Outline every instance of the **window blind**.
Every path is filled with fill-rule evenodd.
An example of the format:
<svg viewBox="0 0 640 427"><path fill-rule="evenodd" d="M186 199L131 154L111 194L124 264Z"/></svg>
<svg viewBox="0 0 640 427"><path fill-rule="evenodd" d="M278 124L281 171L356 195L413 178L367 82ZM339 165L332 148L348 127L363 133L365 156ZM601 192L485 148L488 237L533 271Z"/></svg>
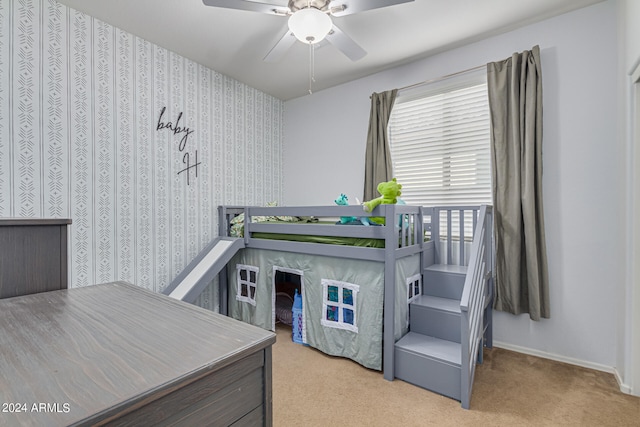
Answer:
<svg viewBox="0 0 640 427"><path fill-rule="evenodd" d="M477 76L445 85L433 85L405 94L399 95L393 108L389 124L390 149L393 163L394 175L402 185L402 199L409 204L433 206L490 204L492 199L489 145L490 125L486 78Z"/></svg>

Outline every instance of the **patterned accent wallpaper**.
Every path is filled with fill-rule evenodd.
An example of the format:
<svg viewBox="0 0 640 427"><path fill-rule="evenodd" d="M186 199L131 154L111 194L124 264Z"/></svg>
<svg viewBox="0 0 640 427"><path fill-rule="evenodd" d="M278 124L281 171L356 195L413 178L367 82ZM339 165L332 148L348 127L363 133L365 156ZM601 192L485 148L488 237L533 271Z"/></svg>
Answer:
<svg viewBox="0 0 640 427"><path fill-rule="evenodd" d="M155 291L161 291L217 233L217 205L222 204L264 204L282 199L281 173L283 102L167 50L51 0L1 0L0 5L0 217L59 217L72 219L69 238L71 287L76 287L122 279ZM212 287L201 295L199 305L215 308Z"/></svg>

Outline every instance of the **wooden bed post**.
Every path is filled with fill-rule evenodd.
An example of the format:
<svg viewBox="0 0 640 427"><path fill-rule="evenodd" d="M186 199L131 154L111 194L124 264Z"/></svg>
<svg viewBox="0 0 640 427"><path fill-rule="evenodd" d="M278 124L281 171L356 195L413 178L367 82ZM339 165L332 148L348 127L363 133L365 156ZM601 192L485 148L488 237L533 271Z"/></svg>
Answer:
<svg viewBox="0 0 640 427"><path fill-rule="evenodd" d="M227 269L223 268L218 275L218 280L219 314L228 315L228 284ZM228 236L228 229L229 225L225 206L218 206L218 237Z"/></svg>
<svg viewBox="0 0 640 427"><path fill-rule="evenodd" d="M393 225L396 220L395 213L395 205L382 205L378 208L384 209L385 223L388 227L385 227L385 269L384 286L383 323L383 374L385 379L391 381L395 378L394 365L395 339L395 276L396 266L395 251L389 248L396 248L398 243L398 236Z"/></svg>

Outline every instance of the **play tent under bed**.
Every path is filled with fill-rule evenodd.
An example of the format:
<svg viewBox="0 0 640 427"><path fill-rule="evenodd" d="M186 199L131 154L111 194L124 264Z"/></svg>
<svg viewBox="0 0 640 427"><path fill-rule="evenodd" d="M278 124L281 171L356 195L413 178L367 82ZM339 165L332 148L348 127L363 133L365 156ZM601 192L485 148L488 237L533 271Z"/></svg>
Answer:
<svg viewBox="0 0 640 427"><path fill-rule="evenodd" d="M227 306L220 306L222 311L239 320L271 330L275 330L276 314L276 279L278 275L295 276L299 281L303 304L302 340L310 346L331 355L349 358L369 368L385 371L393 379L393 345L408 331L408 298L420 290L423 251L433 251L432 243L425 240L425 227L422 207L402 205L380 205L370 216L385 217L385 225L364 225L360 218L369 215L359 206L283 207L220 207L220 235L244 239L245 248L239 251L227 265L226 278Z"/></svg>

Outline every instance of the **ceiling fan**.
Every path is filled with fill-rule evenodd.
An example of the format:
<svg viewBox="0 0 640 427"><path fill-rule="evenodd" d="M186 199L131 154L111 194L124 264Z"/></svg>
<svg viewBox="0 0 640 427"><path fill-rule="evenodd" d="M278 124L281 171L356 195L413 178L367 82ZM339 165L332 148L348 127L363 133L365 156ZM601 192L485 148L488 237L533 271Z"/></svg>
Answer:
<svg viewBox="0 0 640 427"><path fill-rule="evenodd" d="M288 0L288 6L270 4L259 1L245 0L203 0L204 4L208 6L258 12L275 15L289 17L289 27L287 31L263 59L268 62L278 62L297 39L306 44L315 44L325 39L353 61L357 61L366 55L366 51L333 23L331 17L339 17L364 11L413 1L415 0Z"/></svg>

